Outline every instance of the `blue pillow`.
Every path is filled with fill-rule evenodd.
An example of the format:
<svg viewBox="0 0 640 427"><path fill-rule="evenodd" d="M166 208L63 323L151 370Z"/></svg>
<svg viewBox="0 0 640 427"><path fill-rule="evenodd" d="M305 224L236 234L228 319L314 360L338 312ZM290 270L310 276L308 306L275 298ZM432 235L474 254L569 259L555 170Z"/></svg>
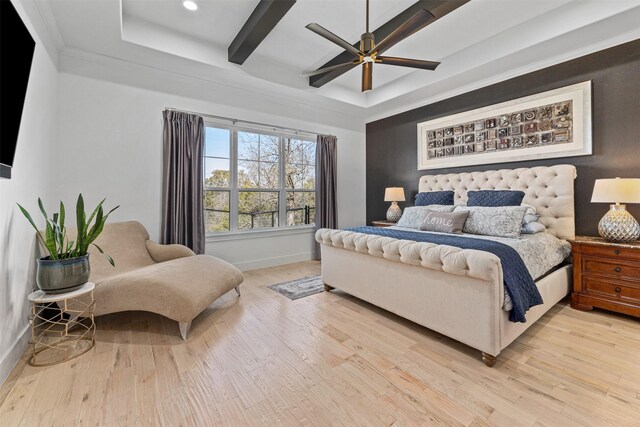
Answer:
<svg viewBox="0 0 640 427"><path fill-rule="evenodd" d="M418 193L416 197L415 206L440 205L454 205L454 191L450 190L440 191L422 192Z"/></svg>
<svg viewBox="0 0 640 427"><path fill-rule="evenodd" d="M525 194L523 191L515 190L481 190L479 191L468 191L467 194L468 197L467 206L496 207L505 206L520 206Z"/></svg>

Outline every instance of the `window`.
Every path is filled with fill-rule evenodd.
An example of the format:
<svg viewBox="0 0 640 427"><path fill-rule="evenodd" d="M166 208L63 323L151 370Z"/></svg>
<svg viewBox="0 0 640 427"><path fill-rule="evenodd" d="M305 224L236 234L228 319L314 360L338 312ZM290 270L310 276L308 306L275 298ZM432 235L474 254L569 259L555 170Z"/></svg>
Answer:
<svg viewBox="0 0 640 427"><path fill-rule="evenodd" d="M314 224L315 210L315 141L288 134L235 127L229 127L210 123L206 125L204 159L204 194L205 226L208 233L303 226Z"/></svg>

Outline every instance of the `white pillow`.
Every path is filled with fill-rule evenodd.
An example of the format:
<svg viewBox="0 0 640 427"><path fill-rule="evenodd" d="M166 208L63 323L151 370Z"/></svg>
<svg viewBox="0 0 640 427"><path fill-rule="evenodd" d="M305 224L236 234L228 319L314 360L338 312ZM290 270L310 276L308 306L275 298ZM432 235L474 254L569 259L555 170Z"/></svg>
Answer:
<svg viewBox="0 0 640 427"><path fill-rule="evenodd" d="M422 223L429 213L429 211L447 212L451 212L455 209L453 205L428 205L426 206L417 206L405 208L401 218L396 224L396 226L401 227L419 229Z"/></svg>
<svg viewBox="0 0 640 427"><path fill-rule="evenodd" d="M522 203L521 206L526 207L525 215L532 214L534 214L534 216L537 212L536 208L533 206L526 203Z"/></svg>
<svg viewBox="0 0 640 427"><path fill-rule="evenodd" d="M534 234L546 231L546 227L541 223L534 221L535 222L530 222L522 225L521 229L521 233L524 234Z"/></svg>
<svg viewBox="0 0 640 427"><path fill-rule="evenodd" d="M467 207L457 206L454 211L469 211L469 215L462 230L466 233L501 237L516 238L520 236L522 224L526 209L526 207L520 206L486 207Z"/></svg>
<svg viewBox="0 0 640 427"><path fill-rule="evenodd" d="M526 208L525 215L523 221L523 226L531 222L535 222L538 221L539 217L540 216L536 214L537 211L535 207L526 203L523 203L520 205Z"/></svg>

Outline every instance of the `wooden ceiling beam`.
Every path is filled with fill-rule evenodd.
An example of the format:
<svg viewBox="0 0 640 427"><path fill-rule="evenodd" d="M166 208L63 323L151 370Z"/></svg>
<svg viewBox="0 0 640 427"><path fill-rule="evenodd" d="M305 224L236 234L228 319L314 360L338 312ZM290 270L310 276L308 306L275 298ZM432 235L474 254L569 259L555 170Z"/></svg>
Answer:
<svg viewBox="0 0 640 427"><path fill-rule="evenodd" d="M261 0L247 20L228 48L228 61L237 64L242 65L246 60L286 14L297 0Z"/></svg>
<svg viewBox="0 0 640 427"><path fill-rule="evenodd" d="M375 40L379 42L421 9L425 9L434 15L434 19L428 21L425 26L430 24L470 1L471 0L420 0L390 20L374 31ZM324 74L309 77L309 85L318 88L338 77L358 65L355 65L350 68L346 67L338 70L334 70ZM318 68L319 69L338 64L347 62L353 59L353 55L346 50ZM352 46L359 48L359 41Z"/></svg>

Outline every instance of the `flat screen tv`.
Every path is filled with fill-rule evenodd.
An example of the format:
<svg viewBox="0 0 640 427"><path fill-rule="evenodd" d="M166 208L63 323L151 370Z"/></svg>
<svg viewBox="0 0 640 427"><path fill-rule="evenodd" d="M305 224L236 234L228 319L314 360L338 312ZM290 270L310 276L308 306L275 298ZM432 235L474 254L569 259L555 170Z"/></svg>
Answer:
<svg viewBox="0 0 640 427"><path fill-rule="evenodd" d="M35 46L35 42L10 0L0 0L0 178L10 178L16 147L24 103Z"/></svg>

